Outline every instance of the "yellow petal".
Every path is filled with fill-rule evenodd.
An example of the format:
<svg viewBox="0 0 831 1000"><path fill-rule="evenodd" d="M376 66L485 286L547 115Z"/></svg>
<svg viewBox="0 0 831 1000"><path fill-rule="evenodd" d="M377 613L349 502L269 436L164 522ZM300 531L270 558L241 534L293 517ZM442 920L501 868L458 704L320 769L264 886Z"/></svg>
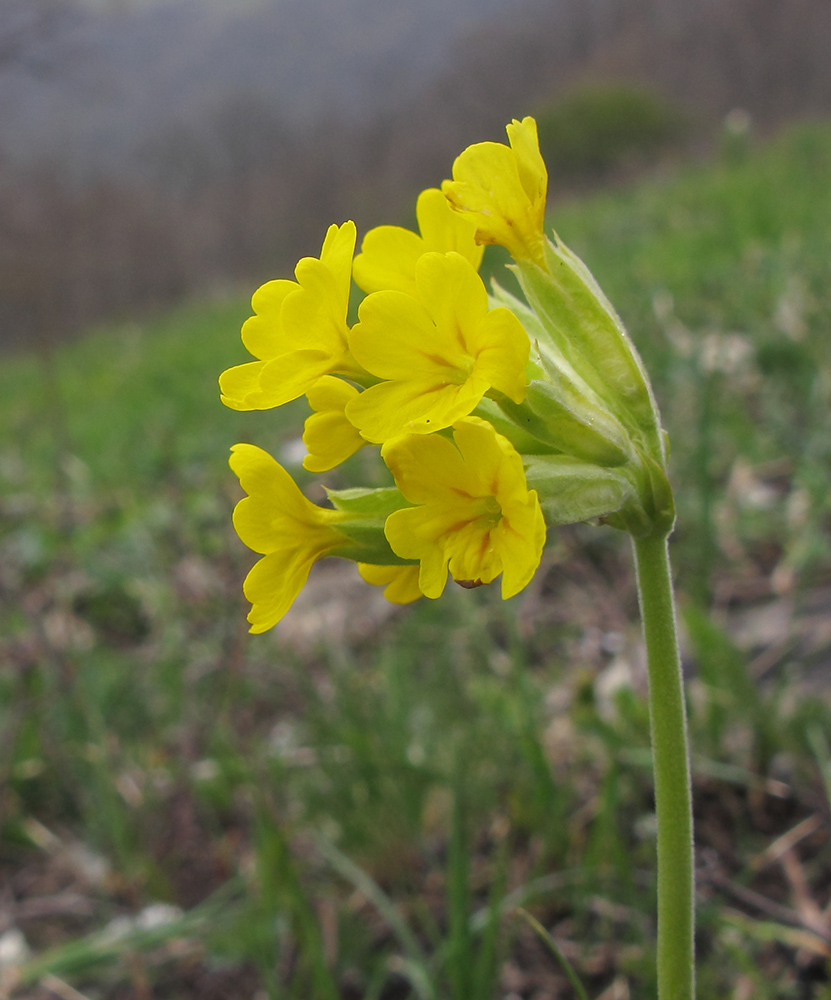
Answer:
<svg viewBox="0 0 831 1000"><path fill-rule="evenodd" d="M518 403L524 399L526 383L525 371L530 351L530 341L519 319L504 306L488 311L488 296L483 282L471 265L461 256L452 252L445 255L425 254L418 262L416 277L419 292L436 326L440 341L459 344L462 354L468 361L469 370ZM461 368L464 363L456 359L456 364Z"/></svg>
<svg viewBox="0 0 831 1000"><path fill-rule="evenodd" d="M470 516L466 523L459 523L455 531L445 541L445 550L449 557L449 571L454 580L477 582L489 585L502 571L503 567L500 553L495 544L494 537L501 515L498 506L494 504L494 509L481 512L479 517ZM490 514L490 517L483 519L482 514Z"/></svg>
<svg viewBox="0 0 831 1000"><path fill-rule="evenodd" d="M332 376L324 376L313 385L306 394L310 405L315 412L322 412L332 410L338 410L343 411L347 403L358 395L358 391L354 386L342 379Z"/></svg>
<svg viewBox="0 0 831 1000"><path fill-rule="evenodd" d="M442 547L436 543L433 536L435 531L430 519L430 513L422 508L410 508L394 512L387 519L385 526L385 534L394 552L402 558L418 559L420 564L418 582L419 589L427 598L436 599L441 595L446 584L448 559Z"/></svg>
<svg viewBox="0 0 831 1000"><path fill-rule="evenodd" d="M530 353L530 341L527 333L518 318L508 309L499 307L490 311L466 336L475 360L473 373L491 387L505 394L516 403L521 403L525 397L527 384L526 369Z"/></svg>
<svg viewBox="0 0 831 1000"><path fill-rule="evenodd" d="M516 157L517 170L524 190L537 215L537 220L541 229L544 219L544 209L547 192L548 180L546 167L540 152L537 126L534 117L527 116L520 122L513 120L506 128L510 146Z"/></svg>
<svg viewBox="0 0 831 1000"><path fill-rule="evenodd" d="M303 461L303 467L308 471L318 473L329 471L345 461L368 443L342 413L330 411L325 413L313 414L306 420L302 438L308 453Z"/></svg>
<svg viewBox="0 0 831 1000"><path fill-rule="evenodd" d="M355 223L350 220L339 226L335 225L329 226L321 252L320 260L332 274L340 292L339 311L345 316L347 312L352 273L352 267L357 231Z"/></svg>
<svg viewBox="0 0 831 1000"><path fill-rule="evenodd" d="M339 226L330 226L324 241L320 258L307 257L300 260L295 269L296 281L283 280L265 283L255 294L252 303L257 313L243 324L243 339L250 350L266 362L256 392L250 386L248 395L242 398L228 394L229 405L247 409L279 406L301 395L323 375L335 372L366 375L349 354L347 317L356 229L352 221Z"/></svg>
<svg viewBox="0 0 831 1000"><path fill-rule="evenodd" d="M303 461L304 468L313 472L328 471L343 462L367 443L345 415L345 405L358 396L358 390L343 380L330 376L324 376L306 392L309 402L315 412L305 422L303 441L309 453Z"/></svg>
<svg viewBox="0 0 831 1000"><path fill-rule="evenodd" d="M531 580L539 564L546 537L546 526L536 491L529 491L527 502L503 509L503 519L495 531L495 544L500 550L503 569L501 592L503 599L508 599L522 590Z"/></svg>
<svg viewBox="0 0 831 1000"><path fill-rule="evenodd" d="M489 422L477 417L470 417L457 423L454 429L454 441L462 456L466 467L474 471L477 478L468 488L472 494L493 496L502 507L526 501L528 493L522 459L513 446L505 437L497 433Z"/></svg>
<svg viewBox="0 0 831 1000"><path fill-rule="evenodd" d="M242 488L248 495L235 506L234 525L241 540L254 551L265 553L281 550L288 551L300 546L322 551L342 543L342 538L331 525L344 517L338 512L319 507L304 496L288 472L267 453L258 447L246 443L233 446L229 464L238 477Z"/></svg>
<svg viewBox="0 0 831 1000"><path fill-rule="evenodd" d="M312 349L294 351L265 363L259 381L261 397L265 402L260 408L277 407L298 398L308 392L319 379L332 371L332 356L325 351Z"/></svg>
<svg viewBox="0 0 831 1000"><path fill-rule="evenodd" d="M475 241L476 226L453 210L439 189L431 188L422 192L417 200L416 211L420 235L398 226L380 226L369 231L363 240L361 250L354 263L354 277L357 284L368 293L388 289L393 289L416 295L415 276L416 262L424 253L432 251L444 254L451 251L458 252L477 270L481 262L484 248Z"/></svg>
<svg viewBox="0 0 831 1000"><path fill-rule="evenodd" d="M242 328L242 339L245 346L253 356L266 361L282 352L280 314L284 300L293 291L297 290L298 286L295 282L287 279L276 279L268 282L258 288L252 298L252 305L255 315L246 320Z"/></svg>
<svg viewBox="0 0 831 1000"><path fill-rule="evenodd" d="M520 403L525 395L525 371L530 349L529 339L518 319L504 307L489 312L485 286L469 261L456 252L443 253L429 252L419 257L415 274L418 298L392 289L369 294L359 309L360 322L352 329L348 342L353 356L367 371L387 381L369 389L347 407L347 416L368 440L379 443L404 432L426 433L447 427L471 412L491 387Z"/></svg>
<svg viewBox="0 0 831 1000"><path fill-rule="evenodd" d="M402 227L385 225L374 228L367 233L362 243L361 252L354 260L354 278L357 285L368 293L388 289L394 289L415 295L415 283L414 278L416 262L426 248L423 239L416 234Z"/></svg>
<svg viewBox="0 0 831 1000"><path fill-rule="evenodd" d="M343 513L318 507L304 496L286 471L270 455L253 445L239 444L233 447L230 463L247 495L234 509L234 526L241 540L255 551L263 553L265 557L257 562L246 578L243 591L253 605L249 617L253 632L262 632L273 626L286 612L305 583L312 564L344 543L343 536L332 526L346 517Z"/></svg>
<svg viewBox="0 0 831 1000"><path fill-rule="evenodd" d="M445 253L455 251L467 259L477 272L485 249L475 241L476 228L474 224L453 210L439 188L429 188L422 192L417 200L416 214L420 230L424 243L424 250Z"/></svg>
<svg viewBox="0 0 831 1000"><path fill-rule="evenodd" d="M484 284L473 266L461 255L452 252L447 254L431 253L424 254L419 260L416 269L416 283L419 295L426 307L442 341L457 343L466 354L470 354L466 334L477 325L488 312L488 296Z"/></svg>
<svg viewBox="0 0 831 1000"><path fill-rule="evenodd" d="M419 573L419 565L391 566L381 566L372 564L358 563L358 569L361 576L368 584L385 587L384 594L385 598L392 603L401 604L407 604L419 599L422 595L418 585Z"/></svg>
<svg viewBox="0 0 831 1000"><path fill-rule="evenodd" d="M486 482L475 465L467 464L460 450L453 441L439 435L406 435L389 441L382 449L382 458L392 473L399 490L410 503L419 504L438 502L450 505L482 493L486 488Z"/></svg>
<svg viewBox="0 0 831 1000"><path fill-rule="evenodd" d="M289 279L275 279L266 282L257 288L252 297L251 303L253 311L258 315L276 317L279 313L286 295L297 288L297 283Z"/></svg>
<svg viewBox="0 0 831 1000"><path fill-rule="evenodd" d="M307 349L319 350L337 357L345 351L347 334L347 305L344 300L344 290L335 274L321 261L314 258L304 258L296 265L296 273L300 287L296 293L287 297L283 304L281 316L283 344L281 354Z"/></svg>
<svg viewBox="0 0 831 1000"><path fill-rule="evenodd" d="M259 392L259 378L264 365L263 361L256 361L233 367L222 373L219 379L221 401L230 408L238 410L245 410L256 409L256 398ZM253 405L249 403L250 398L255 400Z"/></svg>
<svg viewBox="0 0 831 1000"><path fill-rule="evenodd" d="M280 551L265 556L256 563L243 582L243 593L252 606L248 616L252 633L262 633L273 627L287 612L305 584L316 557L308 553L292 553L290 558Z"/></svg>
<svg viewBox="0 0 831 1000"><path fill-rule="evenodd" d="M419 300L399 291L390 290L373 293L364 299L359 309L359 323L350 331L349 344L353 356L366 370L382 379L405 380L416 378L445 378L448 370L456 370L466 364L466 354L456 338L450 339L435 326L425 305Z"/></svg>
<svg viewBox="0 0 831 1000"><path fill-rule="evenodd" d="M405 433L426 434L448 427L474 410L488 389L488 382L473 376L462 384L444 383L431 379L400 381L386 381L365 390L346 406L346 416L366 440L379 444Z"/></svg>

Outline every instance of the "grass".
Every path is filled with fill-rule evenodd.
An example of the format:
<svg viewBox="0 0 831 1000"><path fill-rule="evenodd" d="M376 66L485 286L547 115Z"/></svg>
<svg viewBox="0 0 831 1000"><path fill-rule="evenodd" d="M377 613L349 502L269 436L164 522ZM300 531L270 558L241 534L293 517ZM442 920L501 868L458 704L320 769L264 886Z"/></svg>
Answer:
<svg viewBox="0 0 831 1000"><path fill-rule="evenodd" d="M653 995L654 848L647 716L630 556L614 532L582 526L557 533L530 590L504 605L488 587L391 613L349 570L318 573L284 629L249 639L239 583L251 561L228 526L236 489L225 463L230 444L246 439L277 453L300 432L302 407L261 414L232 414L216 401L216 373L245 358L236 333L248 304L233 301L189 306L151 324L98 331L45 359L27 355L3 361L0 390L0 882L8 887L0 935L16 929L26 943L0 971L0 992L23 997L229 997L478 1000L574 996L560 953L595 999ZM831 128L804 125L765 148L650 179L636 187L554 207L556 229L589 263L627 323L647 362L671 436L680 521L672 543L685 624L698 838L700 997L827 998L828 972L830 718L824 681L829 572L829 287L831 276ZM529 912L556 943L554 954L519 910Z"/></svg>

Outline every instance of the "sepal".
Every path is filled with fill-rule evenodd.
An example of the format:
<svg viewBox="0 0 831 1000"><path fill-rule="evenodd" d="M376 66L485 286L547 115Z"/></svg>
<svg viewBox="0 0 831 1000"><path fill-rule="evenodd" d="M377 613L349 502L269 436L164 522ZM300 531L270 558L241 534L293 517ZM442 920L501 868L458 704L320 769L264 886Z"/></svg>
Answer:
<svg viewBox="0 0 831 1000"><path fill-rule="evenodd" d="M484 396L472 415L488 421L500 435L507 438L520 455L542 455L561 454L562 448L546 443L529 431L524 421L525 408L509 402L511 409L515 408L519 415L519 419L508 415L495 400Z"/></svg>
<svg viewBox="0 0 831 1000"><path fill-rule="evenodd" d="M561 243L546 241L547 271L527 260L518 262L516 272L529 303L540 319L549 339L620 421L636 431L656 457L661 455L657 410L643 365L613 307L582 260Z"/></svg>
<svg viewBox="0 0 831 1000"><path fill-rule="evenodd" d="M620 473L586 462L580 462L568 455L534 458L524 464L529 489L537 490L546 523L554 526L608 518L637 502L637 494L631 481Z"/></svg>
<svg viewBox="0 0 831 1000"><path fill-rule="evenodd" d="M327 497L335 509L357 517L385 519L393 511L410 505L396 487L372 488L357 487L340 490L326 489Z"/></svg>
<svg viewBox="0 0 831 1000"><path fill-rule="evenodd" d="M357 562L379 565L405 565L411 561L395 556L384 533L386 518L394 511L411 506L396 487L378 489L356 488L341 490L327 490L328 499L339 512L348 516L339 522L336 529L345 537L344 544L331 554Z"/></svg>
<svg viewBox="0 0 831 1000"><path fill-rule="evenodd" d="M570 386L555 382L533 380L527 388L525 402L520 406L502 397L498 402L502 410L524 429L543 442L579 459L610 467L622 465L629 460L626 436L611 415L583 400L577 399L568 391Z"/></svg>
<svg viewBox="0 0 831 1000"><path fill-rule="evenodd" d="M642 456L648 477L651 495L651 507L650 514L654 532L662 534L669 534L675 524L676 512L673 492L665 469L656 461L649 456Z"/></svg>
<svg viewBox="0 0 831 1000"><path fill-rule="evenodd" d="M626 429L604 404L602 400L573 367L534 310L493 281L492 301L510 309L522 323L532 341L531 357L527 367L528 385L524 405L518 406L500 398L499 403L506 415L531 435L557 450L600 465L617 466L631 459L632 450ZM520 449L525 453L534 453L529 449Z"/></svg>

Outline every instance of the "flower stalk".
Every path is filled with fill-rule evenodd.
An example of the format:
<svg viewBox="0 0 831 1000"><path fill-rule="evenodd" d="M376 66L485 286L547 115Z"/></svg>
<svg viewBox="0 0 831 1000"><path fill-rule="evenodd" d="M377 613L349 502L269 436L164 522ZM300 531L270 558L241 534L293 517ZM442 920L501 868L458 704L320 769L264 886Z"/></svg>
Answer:
<svg viewBox="0 0 831 1000"><path fill-rule="evenodd" d="M658 927L657 964L659 1000L693 1000L695 993L694 956L694 863L691 788L684 693L677 640L675 607L666 535L659 534L633 539L642 623L646 646L649 683L649 700L657 827L658 893Z"/></svg>

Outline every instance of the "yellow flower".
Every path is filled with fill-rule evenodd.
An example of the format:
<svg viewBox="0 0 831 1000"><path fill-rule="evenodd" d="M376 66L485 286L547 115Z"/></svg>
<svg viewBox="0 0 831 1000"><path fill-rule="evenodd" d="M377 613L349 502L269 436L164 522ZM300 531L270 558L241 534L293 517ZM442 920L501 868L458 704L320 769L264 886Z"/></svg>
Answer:
<svg viewBox="0 0 831 1000"><path fill-rule="evenodd" d="M525 399L525 372L531 342L519 320L505 307L489 310L487 291L472 264L456 252L445 254L430 252L419 257L415 274L418 298L394 289L372 293L361 304L358 324L351 330L349 344L354 357L368 371L386 381L366 389L347 405L345 414L366 439L379 444L404 432L427 433L449 426L472 411L491 388L520 403Z"/></svg>
<svg viewBox="0 0 831 1000"><path fill-rule="evenodd" d="M546 167L539 150L536 122L531 116L520 121L514 120L506 129L511 146L490 142L474 144L463 151L453 164L453 180L443 182L442 190L453 208L462 213L476 225L476 241L483 244L498 244L507 248L515 259L529 259L545 268L544 242L544 215L548 180Z"/></svg>
<svg viewBox="0 0 831 1000"><path fill-rule="evenodd" d="M265 557L257 562L247 576L243 587L245 595L252 605L248 618L253 633L261 633L271 628L284 616L305 584L312 565L316 560L344 546L345 538L333 526L349 518L345 513L319 507L305 497L285 469L263 450L250 444L237 444L232 449L230 464L247 496L236 505L233 518L235 528L242 542Z"/></svg>
<svg viewBox="0 0 831 1000"><path fill-rule="evenodd" d="M347 404L359 395L358 390L343 379L327 375L316 382L306 393L311 408L315 411L305 422L303 440L308 453L303 462L304 469L313 472L325 472L339 465L367 443L347 418L344 411Z"/></svg>
<svg viewBox="0 0 831 1000"><path fill-rule="evenodd" d="M370 230L362 241L361 252L355 259L353 269L355 283L367 293L393 288L416 296L415 271L417 261L423 253L432 251L444 253L455 251L464 256L477 271L485 249L475 242L475 225L451 208L447 200L438 188L430 188L422 192L417 200L416 214L420 235L399 226L383 225Z"/></svg>
<svg viewBox="0 0 831 1000"><path fill-rule="evenodd" d="M358 570L364 581L372 585L385 587L384 594L385 598L392 603L401 604L411 603L419 599L422 595L418 585L419 573L419 565L386 566L358 563Z"/></svg>
<svg viewBox="0 0 831 1000"><path fill-rule="evenodd" d="M319 258L307 257L300 260L295 269L296 281L279 280L266 283L253 295L252 306L256 313L243 324L242 339L249 351L260 360L229 369L220 376L221 399L229 407L240 410L263 409L279 406L301 396L322 376L335 372L348 375L365 375L349 353L347 316L356 230L355 223L329 226Z"/></svg>
<svg viewBox="0 0 831 1000"><path fill-rule="evenodd" d="M381 451L403 496L415 506L393 512L386 520L385 533L392 549L400 558L420 560L419 587L428 598L437 598L443 592L448 571L457 582L490 583L502 572L502 598L514 596L530 581L539 563L547 532L536 491L528 490L521 458L510 443L486 421L470 416L454 425L454 443L440 435L408 435L387 443Z"/></svg>

